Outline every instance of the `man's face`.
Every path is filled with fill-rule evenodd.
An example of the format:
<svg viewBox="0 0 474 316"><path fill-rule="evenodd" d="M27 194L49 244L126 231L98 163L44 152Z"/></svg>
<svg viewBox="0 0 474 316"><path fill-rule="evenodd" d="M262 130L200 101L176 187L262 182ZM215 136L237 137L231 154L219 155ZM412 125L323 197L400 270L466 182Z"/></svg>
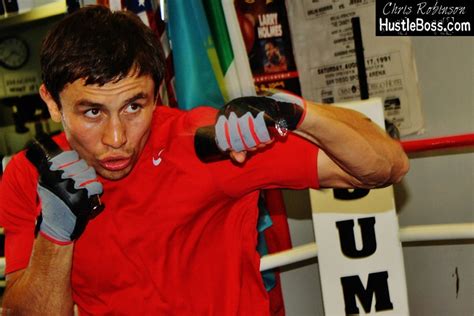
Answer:
<svg viewBox="0 0 474 316"><path fill-rule="evenodd" d="M275 64L279 62L280 56L278 49L271 43L266 43L265 46L265 51L267 58L271 63L275 63Z"/></svg>
<svg viewBox="0 0 474 316"><path fill-rule="evenodd" d="M69 143L89 165L93 167L99 175L107 179L116 180L123 178L130 172L138 160L140 154L144 147L149 135L153 112L155 108L154 91L154 83L150 76L129 76L115 83L108 83L102 86L96 85L84 85L85 81L81 78L68 85L60 92L61 109L54 108L55 102L42 90L42 95L48 105L53 120L62 122Z"/></svg>

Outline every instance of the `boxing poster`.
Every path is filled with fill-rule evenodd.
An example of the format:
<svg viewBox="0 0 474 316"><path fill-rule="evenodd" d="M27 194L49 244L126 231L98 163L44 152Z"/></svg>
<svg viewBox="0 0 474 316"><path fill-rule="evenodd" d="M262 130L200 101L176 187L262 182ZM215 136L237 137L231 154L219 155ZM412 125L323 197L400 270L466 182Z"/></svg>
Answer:
<svg viewBox="0 0 474 316"><path fill-rule="evenodd" d="M423 122L418 81L410 37L375 37L375 0L299 0L301 1L286 1L296 63L298 69L303 97L310 100L328 103L353 101L360 99L360 95L352 29L351 18L356 16L360 19L369 91L370 96L377 96L383 99L385 118L397 126L402 136L423 131Z"/></svg>
<svg viewBox="0 0 474 316"><path fill-rule="evenodd" d="M265 0L236 0L234 3L251 69L257 93L267 89L284 89L300 95L301 93L293 52L285 4L285 0L275 0L271 1Z"/></svg>
<svg viewBox="0 0 474 316"><path fill-rule="evenodd" d="M310 194L316 243L318 248L318 259L325 314L330 315L409 315L405 273L402 249L398 234L399 229L392 186L384 188L369 190L362 189L310 190ZM337 105L362 112L380 126L384 125L383 105L381 98L373 98L368 100L343 103Z"/></svg>

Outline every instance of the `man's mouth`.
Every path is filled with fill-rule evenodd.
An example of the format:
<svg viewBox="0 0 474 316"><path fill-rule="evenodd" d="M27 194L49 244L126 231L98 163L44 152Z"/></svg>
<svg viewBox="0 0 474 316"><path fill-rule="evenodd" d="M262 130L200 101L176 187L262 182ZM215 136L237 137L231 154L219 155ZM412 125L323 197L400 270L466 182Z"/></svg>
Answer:
<svg viewBox="0 0 474 316"><path fill-rule="evenodd" d="M131 157L110 157L103 159L99 160L99 164L104 168L111 171L118 171L122 170L126 168L130 165L131 161Z"/></svg>

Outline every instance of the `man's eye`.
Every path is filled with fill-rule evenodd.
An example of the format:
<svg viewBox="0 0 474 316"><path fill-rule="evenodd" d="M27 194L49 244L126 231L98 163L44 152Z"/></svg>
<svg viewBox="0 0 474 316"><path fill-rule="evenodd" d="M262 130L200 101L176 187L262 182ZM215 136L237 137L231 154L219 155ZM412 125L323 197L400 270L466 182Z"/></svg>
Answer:
<svg viewBox="0 0 474 316"><path fill-rule="evenodd" d="M84 115L89 118L97 118L100 114L100 110L95 108L91 109L90 109L85 112Z"/></svg>
<svg viewBox="0 0 474 316"><path fill-rule="evenodd" d="M135 113L137 112L142 108L141 105L135 103L131 103L133 104L128 105L125 110L128 113Z"/></svg>

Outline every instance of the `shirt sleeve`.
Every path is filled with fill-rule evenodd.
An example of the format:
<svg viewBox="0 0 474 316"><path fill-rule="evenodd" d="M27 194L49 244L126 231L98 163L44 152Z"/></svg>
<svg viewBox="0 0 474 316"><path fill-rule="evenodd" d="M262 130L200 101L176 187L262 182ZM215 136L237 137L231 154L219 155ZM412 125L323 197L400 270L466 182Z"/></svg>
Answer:
<svg viewBox="0 0 474 316"><path fill-rule="evenodd" d="M318 190L319 186L317 167L317 160L319 149L315 144L290 132L287 137L278 139L264 149L253 152L249 152L245 164L236 164L229 158L221 161L208 163L207 167L220 191L230 197L239 197L256 190L277 188L300 189L313 188ZM215 124L217 110L206 107L192 109L187 114L186 124L193 136L198 126Z"/></svg>
<svg viewBox="0 0 474 316"><path fill-rule="evenodd" d="M39 209L36 190L38 175L36 169L28 161L23 151L13 157L7 166L0 185L0 226L4 227L5 240L6 274L22 269L27 267L31 253L35 236L34 234L36 219L39 213Z"/></svg>
<svg viewBox="0 0 474 316"><path fill-rule="evenodd" d="M210 167L215 177L216 182L227 195L234 197L238 197L256 190L277 188L300 189L313 188L318 190L319 186L317 167L317 160L319 149L316 145L294 134L290 133L285 139L276 141L262 150L258 150L254 152L249 152L245 163L241 165L228 160L219 162L211 163Z"/></svg>

